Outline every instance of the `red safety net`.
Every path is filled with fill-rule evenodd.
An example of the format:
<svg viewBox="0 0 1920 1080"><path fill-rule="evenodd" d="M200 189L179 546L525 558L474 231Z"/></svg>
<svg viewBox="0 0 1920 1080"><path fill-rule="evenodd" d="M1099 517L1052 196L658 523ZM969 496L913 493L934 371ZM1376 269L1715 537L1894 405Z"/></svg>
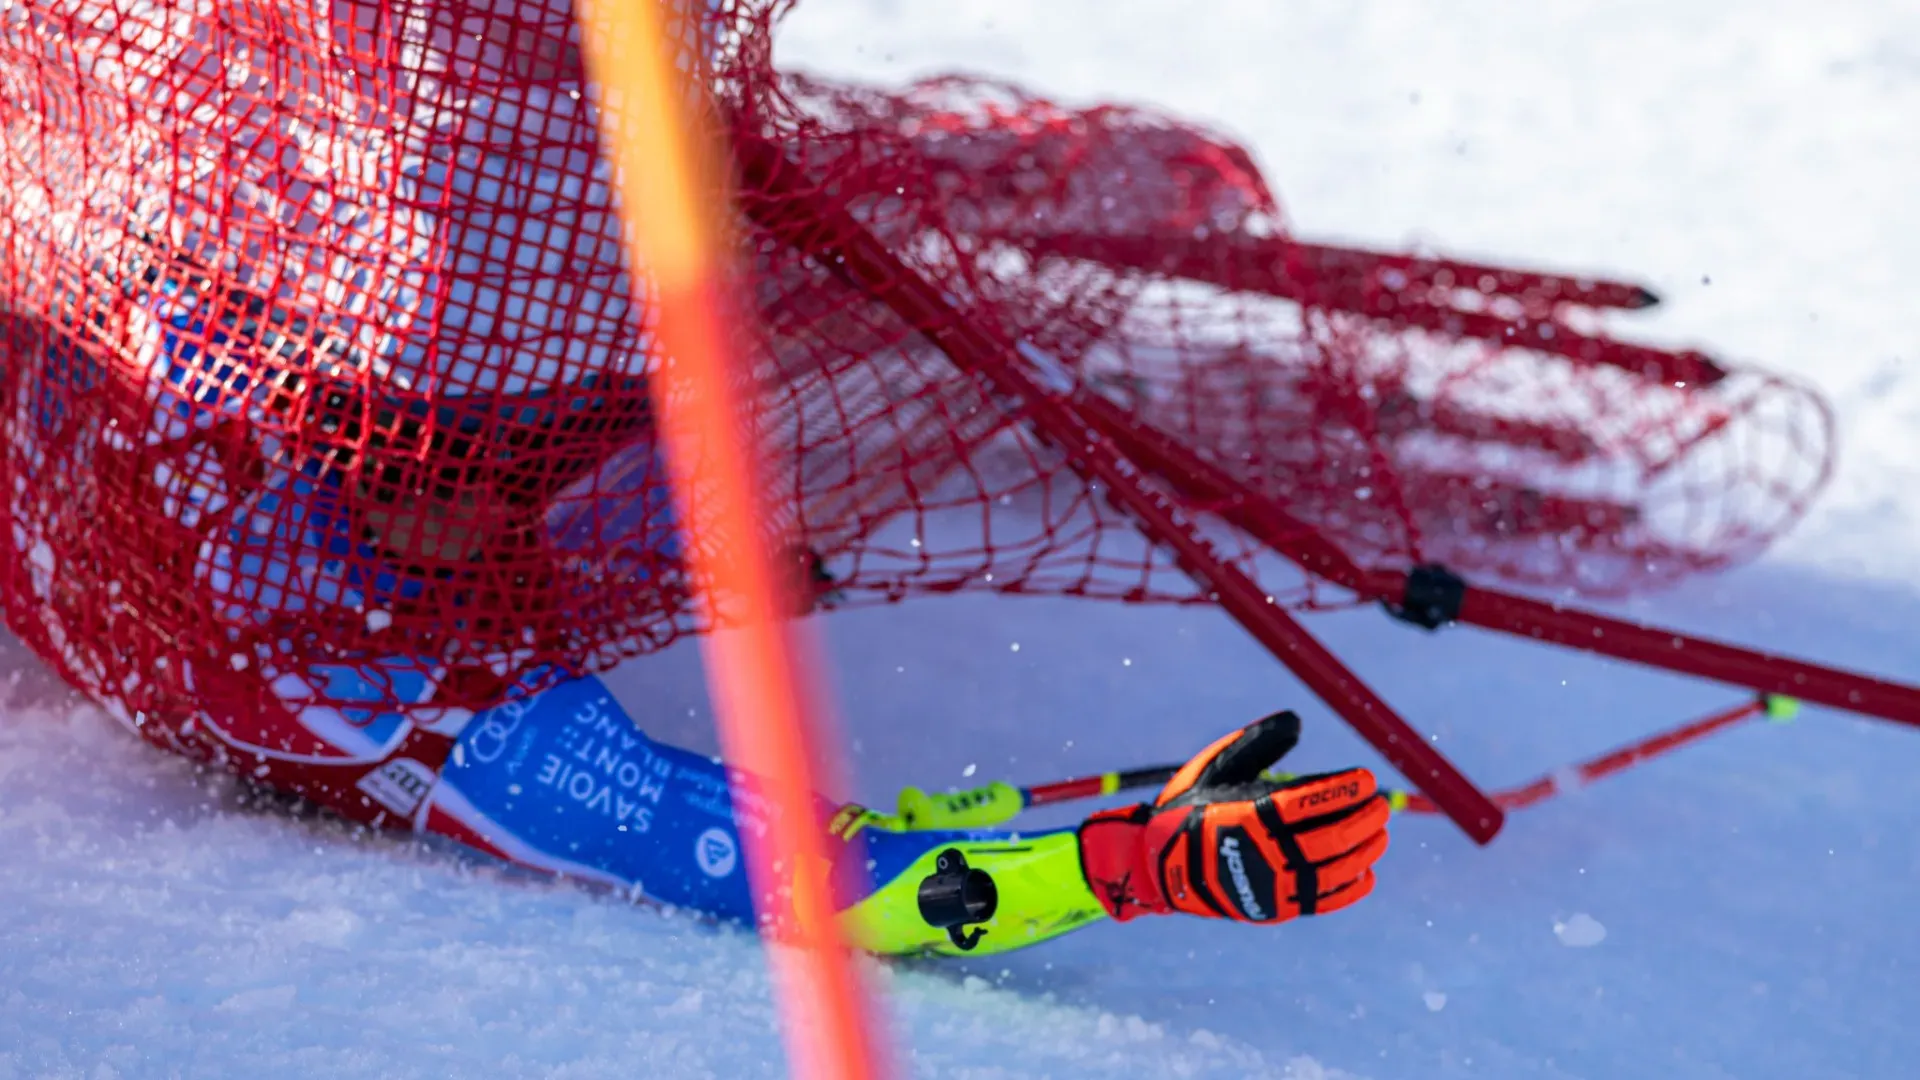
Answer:
<svg viewBox="0 0 1920 1080"><path fill-rule="evenodd" d="M490 705L506 686L605 666L701 629L680 560L687 544L727 542L676 531L651 426L649 309L633 290L573 14L565 0L30 0L0 9L0 393L3 397L6 621L73 681L161 742L216 755L235 746L329 753L312 732ZM1143 485L1268 595L1298 606L1351 602L1292 546L1382 572L1438 563L1478 576L1599 594L1641 589L1750 556L1796 520L1829 472L1831 423L1804 387L1692 353L1635 346L1604 335L1601 313L1653 302L1633 286L1298 241L1247 151L1203 127L1138 108L1057 106L1002 83L950 77L891 92L780 74L772 62L772 0L727 0L682 17L686 52L736 158L740 291L777 538L820 603L971 589L1161 601L1216 601L1218 584L1178 557L1008 380L1041 388L1126 451ZM1170 444L1217 475L1187 484L1142 463ZM1265 534L1234 515L1250 498L1269 511Z"/></svg>

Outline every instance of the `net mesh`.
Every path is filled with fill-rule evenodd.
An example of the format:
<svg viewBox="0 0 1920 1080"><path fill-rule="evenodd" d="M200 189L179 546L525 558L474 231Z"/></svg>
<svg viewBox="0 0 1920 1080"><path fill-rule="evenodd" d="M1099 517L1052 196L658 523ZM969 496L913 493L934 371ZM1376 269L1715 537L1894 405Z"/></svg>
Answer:
<svg viewBox="0 0 1920 1080"><path fill-rule="evenodd" d="M604 666L704 629L681 566L690 537L677 530L651 423L650 381L670 360L652 348L645 275L628 276L610 168L596 134L603 103L583 72L574 13L564 0L392 1L37 0L0 6L0 419L4 429L4 602L8 624L72 680L156 740L195 753L350 754L358 731L490 704L506 686ZM1608 594L1653 586L1750 556L1793 522L1828 475L1831 421L1817 397L1776 377L1605 337L1598 312L1647 300L1628 287L1298 241L1247 151L1204 127L1134 107L1065 108L991 79L945 78L890 91L779 73L771 49L780 3L730 0L677 11L683 63L742 163L734 189L742 337L774 528L797 578L822 605L972 589L1176 602L1208 599L1002 394L955 360L942 335L967 325L1056 392L1100 402L1135 430L1174 440L1234 479L1233 493L1173 487L1225 555L1292 606L1344 601L1213 511L1256 497L1368 568L1432 563L1530 585ZM860 281L820 251L845 242L875 246L920 292Z"/></svg>

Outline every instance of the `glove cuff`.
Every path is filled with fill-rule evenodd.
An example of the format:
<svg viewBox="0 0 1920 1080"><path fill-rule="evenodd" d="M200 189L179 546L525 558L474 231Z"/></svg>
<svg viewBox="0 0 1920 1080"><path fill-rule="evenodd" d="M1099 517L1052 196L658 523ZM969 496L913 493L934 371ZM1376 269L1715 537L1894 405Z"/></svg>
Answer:
<svg viewBox="0 0 1920 1080"><path fill-rule="evenodd" d="M1169 911L1159 879L1146 859L1142 833L1153 811L1147 803L1099 812L1089 817L1077 831L1082 872L1093 895L1114 920L1121 923L1141 914L1163 914Z"/></svg>

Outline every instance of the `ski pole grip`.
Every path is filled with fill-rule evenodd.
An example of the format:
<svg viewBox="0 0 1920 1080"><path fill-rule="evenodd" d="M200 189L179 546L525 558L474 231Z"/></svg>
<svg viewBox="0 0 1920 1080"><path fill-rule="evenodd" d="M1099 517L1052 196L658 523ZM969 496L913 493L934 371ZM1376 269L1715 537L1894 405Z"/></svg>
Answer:
<svg viewBox="0 0 1920 1080"><path fill-rule="evenodd" d="M932 795L916 787L902 788L897 801L897 816L909 831L943 830L961 830L991 827L1009 822L1025 808L1025 801L1019 789L1004 782L997 781L969 790Z"/></svg>

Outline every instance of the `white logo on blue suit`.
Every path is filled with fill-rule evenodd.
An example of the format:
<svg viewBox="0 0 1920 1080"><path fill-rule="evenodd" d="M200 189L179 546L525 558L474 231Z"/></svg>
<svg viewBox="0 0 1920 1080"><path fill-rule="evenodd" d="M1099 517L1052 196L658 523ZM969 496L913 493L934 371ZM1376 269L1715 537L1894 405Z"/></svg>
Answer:
<svg viewBox="0 0 1920 1080"><path fill-rule="evenodd" d="M700 869L710 877L722 878L731 874L737 864L737 847L732 835L717 827L710 827L701 833L695 841L695 855Z"/></svg>
<svg viewBox="0 0 1920 1080"><path fill-rule="evenodd" d="M517 730L529 711L527 703L518 701L508 701L485 713L479 725L468 737L471 755L478 763L492 763L506 751L508 738Z"/></svg>

